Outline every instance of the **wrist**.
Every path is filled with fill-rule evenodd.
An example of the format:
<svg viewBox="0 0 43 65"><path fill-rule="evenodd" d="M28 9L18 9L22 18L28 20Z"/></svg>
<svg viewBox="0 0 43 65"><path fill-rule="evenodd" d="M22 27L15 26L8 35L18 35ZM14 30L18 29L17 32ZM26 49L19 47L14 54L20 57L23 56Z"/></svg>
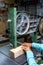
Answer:
<svg viewBox="0 0 43 65"><path fill-rule="evenodd" d="M32 49L28 48L27 47L26 52L31 50Z"/></svg>

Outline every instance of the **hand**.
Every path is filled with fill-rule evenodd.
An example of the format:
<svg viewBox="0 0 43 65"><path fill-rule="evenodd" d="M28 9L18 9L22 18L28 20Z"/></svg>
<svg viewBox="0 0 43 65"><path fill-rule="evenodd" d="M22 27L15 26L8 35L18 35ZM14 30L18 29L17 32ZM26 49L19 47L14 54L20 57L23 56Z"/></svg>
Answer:
<svg viewBox="0 0 43 65"><path fill-rule="evenodd" d="M22 49L26 52L26 51L30 51L31 49L29 47L23 46L22 45Z"/></svg>
<svg viewBox="0 0 43 65"><path fill-rule="evenodd" d="M21 45L24 46L31 48L32 47L32 43L26 43L26 42Z"/></svg>
<svg viewBox="0 0 43 65"><path fill-rule="evenodd" d="M31 49L32 44L30 43L25 43L22 45L22 49L26 52L26 51L30 51Z"/></svg>

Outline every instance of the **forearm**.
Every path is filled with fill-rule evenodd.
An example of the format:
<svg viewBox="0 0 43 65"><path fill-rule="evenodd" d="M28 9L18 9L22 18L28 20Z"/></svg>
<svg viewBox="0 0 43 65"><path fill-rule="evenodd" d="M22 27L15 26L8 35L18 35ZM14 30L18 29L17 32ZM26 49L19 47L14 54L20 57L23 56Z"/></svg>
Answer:
<svg viewBox="0 0 43 65"><path fill-rule="evenodd" d="M32 51L28 51L26 52L27 56L27 61L29 65L38 65L36 62Z"/></svg>
<svg viewBox="0 0 43 65"><path fill-rule="evenodd" d="M41 51L43 51L43 44L36 43L32 43L32 47L37 49Z"/></svg>

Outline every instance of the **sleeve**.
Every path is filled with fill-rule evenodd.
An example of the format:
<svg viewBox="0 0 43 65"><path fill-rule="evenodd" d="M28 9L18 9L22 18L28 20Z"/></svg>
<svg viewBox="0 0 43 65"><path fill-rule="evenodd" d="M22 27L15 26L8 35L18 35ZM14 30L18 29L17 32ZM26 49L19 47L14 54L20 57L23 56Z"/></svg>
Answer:
<svg viewBox="0 0 43 65"><path fill-rule="evenodd" d="M32 43L32 47L37 49L38 50L43 51L43 44L36 43Z"/></svg>
<svg viewBox="0 0 43 65"><path fill-rule="evenodd" d="M32 51L27 51L26 54L27 55L27 59L28 65L38 65L36 62Z"/></svg>

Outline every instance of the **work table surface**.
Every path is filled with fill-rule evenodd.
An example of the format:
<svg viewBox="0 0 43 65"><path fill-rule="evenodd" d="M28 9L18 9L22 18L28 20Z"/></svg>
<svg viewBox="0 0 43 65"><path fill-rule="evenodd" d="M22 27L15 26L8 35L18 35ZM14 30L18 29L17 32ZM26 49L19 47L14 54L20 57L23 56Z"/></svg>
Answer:
<svg viewBox="0 0 43 65"><path fill-rule="evenodd" d="M21 56L15 59L11 58L10 55L10 49L12 49L12 48L9 44L1 47L0 48L0 65L27 65L26 60L26 56L25 55L21 55Z"/></svg>

